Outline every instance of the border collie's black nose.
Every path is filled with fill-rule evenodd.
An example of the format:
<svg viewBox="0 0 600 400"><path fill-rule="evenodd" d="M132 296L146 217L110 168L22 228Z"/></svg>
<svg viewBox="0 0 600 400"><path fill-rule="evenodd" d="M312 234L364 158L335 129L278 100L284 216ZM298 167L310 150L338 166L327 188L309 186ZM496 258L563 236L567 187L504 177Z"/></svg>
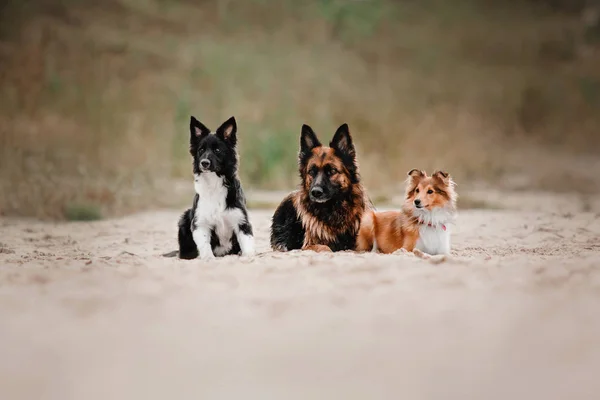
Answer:
<svg viewBox="0 0 600 400"><path fill-rule="evenodd" d="M415 206L420 207L421 205L421 200L419 199L415 199L414 202Z"/></svg>
<svg viewBox="0 0 600 400"><path fill-rule="evenodd" d="M200 165L204 168L209 168L211 164L209 160L208 159L204 159L200 161Z"/></svg>
<svg viewBox="0 0 600 400"><path fill-rule="evenodd" d="M321 187L316 187L311 190L311 194L314 198L318 199L322 197L324 193L323 189L319 188Z"/></svg>

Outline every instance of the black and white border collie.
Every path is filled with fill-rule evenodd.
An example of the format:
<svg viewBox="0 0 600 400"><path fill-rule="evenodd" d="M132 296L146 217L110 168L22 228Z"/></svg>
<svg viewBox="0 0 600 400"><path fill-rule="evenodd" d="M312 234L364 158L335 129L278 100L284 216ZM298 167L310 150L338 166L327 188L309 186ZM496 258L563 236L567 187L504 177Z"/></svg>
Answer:
<svg viewBox="0 0 600 400"><path fill-rule="evenodd" d="M192 115L190 122L190 152L193 158L193 166L195 195L192 208L186 210L180 218L178 226L179 257L183 259L193 259L198 257L204 260L212 259L216 256L240 254L246 256L255 255L253 232L246 208L246 201L237 172L238 166L238 158L236 149L237 137L237 125L234 117L229 118L213 133Z"/></svg>

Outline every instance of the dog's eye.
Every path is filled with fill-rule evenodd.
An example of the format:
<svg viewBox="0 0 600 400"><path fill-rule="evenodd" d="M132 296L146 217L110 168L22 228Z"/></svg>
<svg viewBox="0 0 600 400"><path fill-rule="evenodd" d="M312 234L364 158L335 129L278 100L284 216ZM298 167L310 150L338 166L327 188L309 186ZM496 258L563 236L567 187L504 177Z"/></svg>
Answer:
<svg viewBox="0 0 600 400"><path fill-rule="evenodd" d="M205 148L204 147L200 147L199 149L199 153L203 153L205 150Z"/></svg>
<svg viewBox="0 0 600 400"><path fill-rule="evenodd" d="M220 148L216 148L215 151L215 153L220 153L221 152Z"/></svg>
<svg viewBox="0 0 600 400"><path fill-rule="evenodd" d="M328 173L329 176L332 176L338 173L338 171L334 168L333 168L329 170Z"/></svg>
<svg viewBox="0 0 600 400"><path fill-rule="evenodd" d="M315 177L317 173L317 169L316 167L312 167L308 172L310 176L314 177L314 175Z"/></svg>
<svg viewBox="0 0 600 400"><path fill-rule="evenodd" d="M427 192L427 194L432 194L433 192L433 190L429 189Z"/></svg>
<svg viewBox="0 0 600 400"><path fill-rule="evenodd" d="M419 189L417 188L415 191L415 193L419 194L417 193L419 193Z"/></svg>

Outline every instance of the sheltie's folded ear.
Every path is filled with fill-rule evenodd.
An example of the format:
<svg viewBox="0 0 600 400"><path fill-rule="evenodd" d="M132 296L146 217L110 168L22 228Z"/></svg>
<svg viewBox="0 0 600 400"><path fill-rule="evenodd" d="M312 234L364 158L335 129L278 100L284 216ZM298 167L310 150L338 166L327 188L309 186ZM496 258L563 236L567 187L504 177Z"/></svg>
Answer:
<svg viewBox="0 0 600 400"><path fill-rule="evenodd" d="M446 185L449 185L452 180L451 176L446 172L441 170L437 170L433 173L432 177L437 179L439 180Z"/></svg>
<svg viewBox="0 0 600 400"><path fill-rule="evenodd" d="M416 169L411 169L407 174L410 180L411 179L420 179L426 177L426 173L424 171Z"/></svg>
<svg viewBox="0 0 600 400"><path fill-rule="evenodd" d="M414 193L414 191L418 185L421 180L427 177L426 173L424 171L417 169L411 169L407 174L408 177L406 181L406 198L411 197Z"/></svg>

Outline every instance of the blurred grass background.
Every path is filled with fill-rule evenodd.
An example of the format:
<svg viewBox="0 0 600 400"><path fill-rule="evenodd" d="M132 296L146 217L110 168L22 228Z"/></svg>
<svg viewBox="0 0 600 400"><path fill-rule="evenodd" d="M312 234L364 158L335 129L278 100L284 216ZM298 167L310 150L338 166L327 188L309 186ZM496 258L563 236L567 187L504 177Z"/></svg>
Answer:
<svg viewBox="0 0 600 400"><path fill-rule="evenodd" d="M409 168L447 168L460 183L485 182L494 186L595 193L598 189L600 146L600 30L598 1L534 0L493 1L489 0L104 0L11 0L2 2L0 28L0 214L49 218L98 217L175 204L174 186L178 179L190 180L191 166L188 151L188 122L191 113L213 129L232 114L238 119L242 182L247 188L282 189L296 185L298 138L302 122L310 124L325 143L341 123L348 122L357 145L364 183L374 194L397 190Z"/></svg>

